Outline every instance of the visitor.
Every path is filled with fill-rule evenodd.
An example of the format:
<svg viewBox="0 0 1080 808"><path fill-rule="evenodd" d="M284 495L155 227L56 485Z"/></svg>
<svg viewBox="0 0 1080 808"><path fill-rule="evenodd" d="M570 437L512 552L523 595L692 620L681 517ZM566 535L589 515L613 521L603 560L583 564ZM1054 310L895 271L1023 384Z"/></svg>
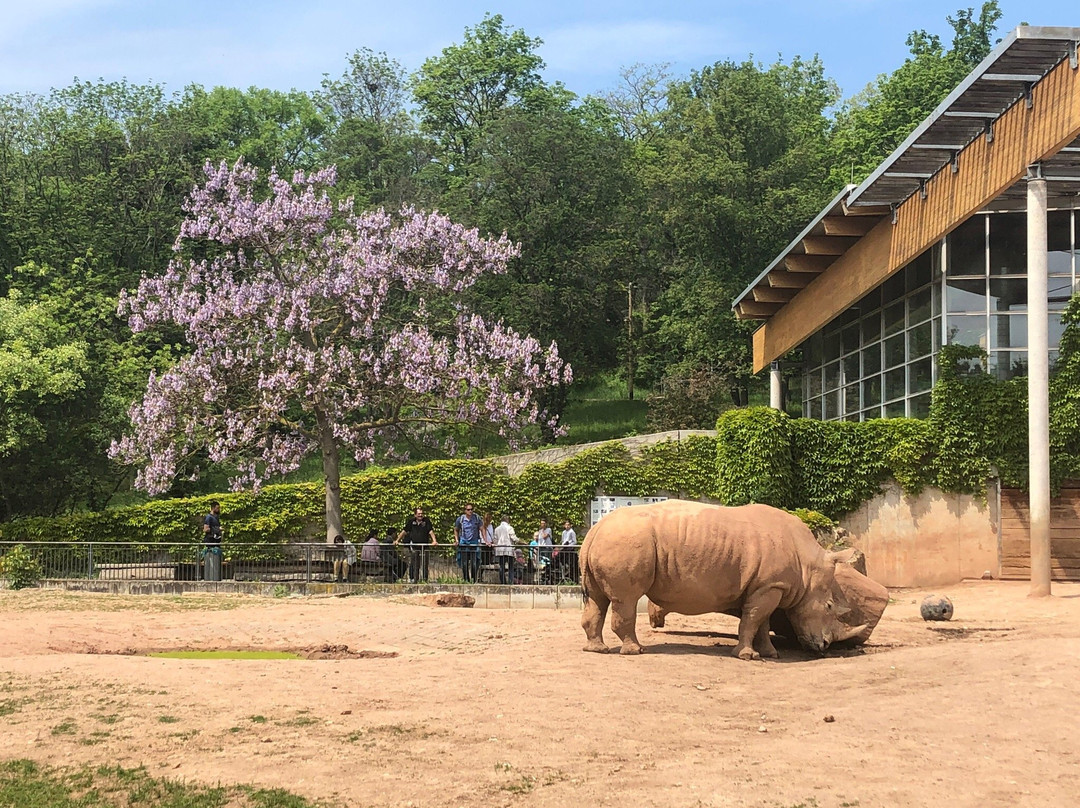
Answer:
<svg viewBox="0 0 1080 808"><path fill-rule="evenodd" d="M560 573L561 577L574 581L578 580L577 535L572 526L570 520L564 520L561 537L560 558Z"/></svg>
<svg viewBox="0 0 1080 808"><path fill-rule="evenodd" d="M348 582L351 570L356 563L357 557L356 549L352 542L346 539L340 534L335 536L334 541L335 547L339 548L344 551L341 556L334 559L333 565L335 582Z"/></svg>
<svg viewBox="0 0 1080 808"><path fill-rule="evenodd" d="M418 507L414 511L414 516L407 520L394 543L399 544L403 539L407 539L406 543L409 550L409 566L408 570L409 578L412 583L426 582L428 575L428 560L427 556L429 547L437 544L433 526L429 518L425 516L422 508Z"/></svg>
<svg viewBox="0 0 1080 808"><path fill-rule="evenodd" d="M398 549L395 545L398 531L395 527L388 527L382 545L380 545L382 562L384 566L384 581L388 583L395 583L405 576L408 568L407 561L401 557Z"/></svg>
<svg viewBox="0 0 1080 808"><path fill-rule="evenodd" d="M486 512L483 516L483 523L481 533L481 550L480 565L481 569L486 567L495 563L493 559L494 533L496 523L491 512Z"/></svg>
<svg viewBox="0 0 1080 808"><path fill-rule="evenodd" d="M498 565L499 585L507 585L513 583L514 574L515 545L518 540L516 533L504 516L494 530L494 554Z"/></svg>
<svg viewBox="0 0 1080 808"><path fill-rule="evenodd" d="M371 529L365 542L361 550L361 560L363 572L367 575L379 573L382 562L378 531L375 529Z"/></svg>
<svg viewBox="0 0 1080 808"><path fill-rule="evenodd" d="M553 542L551 529L548 525L547 520L542 518L540 521L540 527L537 533L537 539L539 547L540 563L545 566L551 563Z"/></svg>
<svg viewBox="0 0 1080 808"><path fill-rule="evenodd" d="M474 505L470 503L465 505L464 512L455 520L454 527L455 538L460 552L463 576L466 583L475 582L478 576L479 568L479 549L481 533L483 525L481 517L475 513Z"/></svg>
<svg viewBox="0 0 1080 808"><path fill-rule="evenodd" d="M220 503L216 501L210 501L210 510L203 519L203 580L216 582L222 580L222 557L221 542L223 533L220 521Z"/></svg>

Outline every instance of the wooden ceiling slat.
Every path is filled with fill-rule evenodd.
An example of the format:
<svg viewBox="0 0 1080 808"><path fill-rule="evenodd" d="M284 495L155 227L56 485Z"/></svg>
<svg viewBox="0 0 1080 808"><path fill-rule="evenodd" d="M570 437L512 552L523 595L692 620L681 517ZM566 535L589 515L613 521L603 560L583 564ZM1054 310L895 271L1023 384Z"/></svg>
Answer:
<svg viewBox="0 0 1080 808"><path fill-rule="evenodd" d="M835 260L835 256L796 254L790 254L784 258L784 264L789 272L800 273L819 273L824 271Z"/></svg>
<svg viewBox="0 0 1080 808"><path fill-rule="evenodd" d="M793 289L798 289L805 288L813 279L813 275L806 273L794 273L782 271L773 271L768 274L767 279L770 286L774 288Z"/></svg>

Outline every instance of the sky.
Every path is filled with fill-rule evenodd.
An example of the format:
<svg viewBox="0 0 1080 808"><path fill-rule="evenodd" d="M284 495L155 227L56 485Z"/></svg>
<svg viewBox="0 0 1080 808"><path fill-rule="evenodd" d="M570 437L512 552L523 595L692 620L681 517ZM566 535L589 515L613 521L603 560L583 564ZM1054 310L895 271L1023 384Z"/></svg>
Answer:
<svg viewBox="0 0 1080 808"><path fill-rule="evenodd" d="M938 33L948 43L951 31L944 17L981 0L930 2L923 0L828 0L815 2L702 0L698 2L618 0L557 0L472 3L459 0L366 1L313 0L0 0L0 93L44 93L78 79L161 83L172 92L191 84L314 90L325 73L335 77L345 72L348 55L362 46L390 55L411 71L450 44L461 41L464 28L475 25L488 12L502 14L508 24L544 41L538 52L546 61L545 79L561 81L577 95L601 93L618 86L620 67L668 62L675 77L718 61L752 58L762 62L818 55L846 98L858 92L879 74L892 71L905 60L907 34L916 28ZM1000 36L1019 24L1080 26L1080 4L1074 0L1001 0Z"/></svg>

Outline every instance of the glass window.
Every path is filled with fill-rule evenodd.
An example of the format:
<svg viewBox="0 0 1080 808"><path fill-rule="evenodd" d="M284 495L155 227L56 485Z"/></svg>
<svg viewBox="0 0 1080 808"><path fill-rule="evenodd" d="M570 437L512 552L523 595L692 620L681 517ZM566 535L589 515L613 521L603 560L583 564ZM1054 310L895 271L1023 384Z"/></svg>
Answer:
<svg viewBox="0 0 1080 808"><path fill-rule="evenodd" d="M906 406L903 400L897 402L891 403L885 406L884 411L884 418L890 418L905 417L906 413Z"/></svg>
<svg viewBox="0 0 1080 808"><path fill-rule="evenodd" d="M990 275L998 275L1025 274L1027 265L1026 222L1026 214L1000 214L990 216L990 233L989 237L990 251Z"/></svg>
<svg viewBox="0 0 1080 808"><path fill-rule="evenodd" d="M986 274L986 253L985 216L974 216L955 229L947 238L947 275L952 276L973 275L982 276Z"/></svg>
<svg viewBox="0 0 1080 808"><path fill-rule="evenodd" d="M1027 280L1023 278L991 278L989 282L990 302L990 312L1026 311L1027 305Z"/></svg>
<svg viewBox="0 0 1080 808"><path fill-rule="evenodd" d="M838 325L842 326L857 320L859 316L859 311L857 306L852 306L842 312L836 319Z"/></svg>
<svg viewBox="0 0 1080 808"><path fill-rule="evenodd" d="M931 393L926 393L910 399L910 413L912 418L926 418L929 416L931 401Z"/></svg>
<svg viewBox="0 0 1080 808"><path fill-rule="evenodd" d="M874 407L863 411L862 418L864 421L881 417L881 406L876 406Z"/></svg>
<svg viewBox="0 0 1080 808"><path fill-rule="evenodd" d="M822 406L820 398L813 398L808 400L805 409L806 417L818 420L822 420Z"/></svg>
<svg viewBox="0 0 1080 808"><path fill-rule="evenodd" d="M1027 375L1027 353L1020 351L1003 351L991 353L989 360L989 372L1000 379L1004 380Z"/></svg>
<svg viewBox="0 0 1080 808"><path fill-rule="evenodd" d="M1071 211L1050 211L1048 215L1048 273L1052 275L1057 274L1071 274Z"/></svg>
<svg viewBox="0 0 1080 808"><path fill-rule="evenodd" d="M862 352L862 356L863 374L870 375L881 371L881 345L878 343L867 349Z"/></svg>
<svg viewBox="0 0 1080 808"><path fill-rule="evenodd" d="M840 354L840 338L838 330L824 335L823 342L823 361L828 362L839 358Z"/></svg>
<svg viewBox="0 0 1080 808"><path fill-rule="evenodd" d="M860 408L860 385L857 382L846 387L844 392L845 402L845 413L857 415Z"/></svg>
<svg viewBox="0 0 1080 808"><path fill-rule="evenodd" d="M875 406L880 404L881 400L881 375L875 375L863 380L862 385L862 390L863 402L865 406Z"/></svg>
<svg viewBox="0 0 1080 808"><path fill-rule="evenodd" d="M1048 316L1048 344L1050 348L1055 349L1060 345L1060 342L1065 326L1062 321L1060 313L1050 312Z"/></svg>
<svg viewBox="0 0 1080 808"><path fill-rule="evenodd" d="M845 416L843 420L850 422L858 422L860 419L860 414L856 412L857 413L851 413Z"/></svg>
<svg viewBox="0 0 1080 808"><path fill-rule="evenodd" d="M824 371L825 390L832 390L840 387L840 363L837 361L825 366Z"/></svg>
<svg viewBox="0 0 1080 808"><path fill-rule="evenodd" d="M806 383L807 397L812 398L820 396L823 389L822 384L822 369L816 368L806 374Z"/></svg>
<svg viewBox="0 0 1080 808"><path fill-rule="evenodd" d="M941 349L941 317L936 317L931 321L932 329L932 336L933 352L936 353Z"/></svg>
<svg viewBox="0 0 1080 808"><path fill-rule="evenodd" d="M983 348L987 347L986 319L985 315L955 315L949 314L947 318L946 330L947 344L954 345L975 345Z"/></svg>
<svg viewBox="0 0 1080 808"><path fill-rule="evenodd" d="M946 312L985 312L986 281L982 278L957 280L951 278L947 280L946 293Z"/></svg>
<svg viewBox="0 0 1080 808"><path fill-rule="evenodd" d="M905 292L905 274L902 270L895 273L885 281L881 288L882 289L883 305L887 305L892 302L902 299Z"/></svg>
<svg viewBox="0 0 1080 808"><path fill-rule="evenodd" d="M905 317L904 311L905 307L903 301L901 301L885 308L883 313L884 323L884 334L887 336L897 333L904 329Z"/></svg>
<svg viewBox="0 0 1080 808"><path fill-rule="evenodd" d="M840 417L840 397L841 391L838 390L828 393L824 397L824 420L834 420Z"/></svg>
<svg viewBox="0 0 1080 808"><path fill-rule="evenodd" d="M930 390L932 386L932 360L928 356L927 358L914 362L909 366L908 383L908 393L912 394Z"/></svg>
<svg viewBox="0 0 1080 808"><path fill-rule="evenodd" d="M804 353L807 364L811 367L819 366L822 361L822 351L823 347L822 336L820 331L809 339L804 345Z"/></svg>
<svg viewBox="0 0 1080 808"><path fill-rule="evenodd" d="M1072 283L1070 275L1062 277L1052 277L1048 278L1048 307L1052 310L1062 310L1065 306L1070 298L1072 293Z"/></svg>
<svg viewBox="0 0 1080 808"><path fill-rule="evenodd" d="M860 374L860 360L858 351L845 357L842 361L844 377L844 382L848 383L859 380Z"/></svg>
<svg viewBox="0 0 1080 808"><path fill-rule="evenodd" d="M867 295L859 302L858 307L863 316L880 308L881 302L881 288L879 287Z"/></svg>
<svg viewBox="0 0 1080 808"><path fill-rule="evenodd" d="M1025 348L1027 340L1027 317L1023 314L1017 315L995 315L991 316L990 339L990 349L1013 348Z"/></svg>
<svg viewBox="0 0 1080 808"><path fill-rule="evenodd" d="M904 334L899 334L894 337L887 339L884 344L885 367L890 368L903 363L906 361L905 348L905 338Z"/></svg>
<svg viewBox="0 0 1080 808"><path fill-rule="evenodd" d="M862 339L864 344L868 344L877 341L881 335L881 317L880 312L876 312L871 315L863 319L861 324L862 330Z"/></svg>
<svg viewBox="0 0 1080 808"><path fill-rule="evenodd" d="M896 369L888 371L884 374L884 397L886 401L904 397L906 390L906 375L904 366Z"/></svg>
<svg viewBox="0 0 1080 808"><path fill-rule="evenodd" d="M860 325L856 322L844 328L841 333L841 337L842 353L847 353L858 350L860 345Z"/></svg>
<svg viewBox="0 0 1080 808"><path fill-rule="evenodd" d="M913 324L921 322L930 318L931 314L931 310L932 292L930 286L925 288L911 295L908 300L908 320L909 324Z"/></svg>
<svg viewBox="0 0 1080 808"><path fill-rule="evenodd" d="M936 248L932 248L924 253L909 264L906 270L906 288L908 293L930 283L933 274L932 269L933 262L936 255Z"/></svg>
<svg viewBox="0 0 1080 808"><path fill-rule="evenodd" d="M932 323L928 321L914 327L907 332L908 342L908 355L910 359L913 359L927 355L931 353L933 344L932 335Z"/></svg>

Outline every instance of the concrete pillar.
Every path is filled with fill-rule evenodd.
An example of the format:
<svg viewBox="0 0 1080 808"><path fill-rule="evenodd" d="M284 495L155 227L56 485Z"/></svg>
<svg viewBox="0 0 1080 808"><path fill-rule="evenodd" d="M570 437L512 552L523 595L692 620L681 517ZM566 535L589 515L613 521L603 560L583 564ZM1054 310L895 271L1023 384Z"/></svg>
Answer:
<svg viewBox="0 0 1080 808"><path fill-rule="evenodd" d="M1051 593L1049 430L1048 395L1047 230L1047 191L1040 164L1029 167L1027 186L1027 257L1029 444L1029 477L1031 596L1047 596Z"/></svg>
<svg viewBox="0 0 1080 808"><path fill-rule="evenodd" d="M775 361L771 363L770 372L770 407L775 409L784 410L782 399L781 372L779 363Z"/></svg>

